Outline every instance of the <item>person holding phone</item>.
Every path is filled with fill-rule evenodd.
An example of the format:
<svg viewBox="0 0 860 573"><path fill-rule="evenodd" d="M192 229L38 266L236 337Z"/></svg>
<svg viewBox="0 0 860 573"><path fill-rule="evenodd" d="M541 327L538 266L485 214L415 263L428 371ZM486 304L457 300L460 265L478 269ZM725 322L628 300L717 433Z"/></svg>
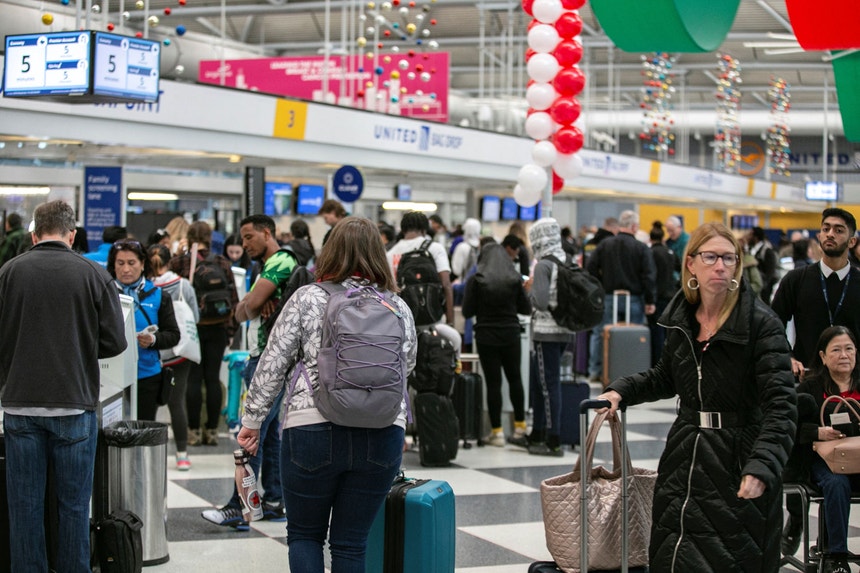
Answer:
<svg viewBox="0 0 860 573"><path fill-rule="evenodd" d="M172 348L180 341L180 333L174 314L172 299L145 277L150 274L150 261L142 245L137 240L125 239L113 243L108 254L107 270L114 279L120 293L130 296L134 301L134 315L138 346L138 420L155 420L162 383L162 368L159 350Z"/></svg>

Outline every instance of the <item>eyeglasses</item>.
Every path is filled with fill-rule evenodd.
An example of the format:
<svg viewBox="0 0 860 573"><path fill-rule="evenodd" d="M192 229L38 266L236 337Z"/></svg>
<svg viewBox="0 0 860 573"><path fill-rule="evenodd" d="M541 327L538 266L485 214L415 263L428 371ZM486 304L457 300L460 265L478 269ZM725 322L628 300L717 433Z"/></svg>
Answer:
<svg viewBox="0 0 860 573"><path fill-rule="evenodd" d="M721 255L714 252L704 251L702 252L694 253L689 256L699 255L704 263L707 265L715 265L718 259L722 259L723 263L726 267L733 267L738 263L739 257L733 253L728 253Z"/></svg>

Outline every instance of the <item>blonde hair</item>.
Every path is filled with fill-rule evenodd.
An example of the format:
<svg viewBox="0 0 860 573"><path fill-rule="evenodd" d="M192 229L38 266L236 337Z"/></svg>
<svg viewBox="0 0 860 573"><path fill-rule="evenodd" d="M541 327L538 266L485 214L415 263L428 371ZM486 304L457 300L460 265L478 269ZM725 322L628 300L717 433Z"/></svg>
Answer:
<svg viewBox="0 0 860 573"><path fill-rule="evenodd" d="M738 258L733 278L739 284L737 289L728 291L724 305L719 316L718 327L724 323L738 301L740 292L740 283L743 272L742 258L743 254L741 247L731 230L721 223L705 223L692 232L684 253L681 275L681 285L687 301L693 304L697 304L701 301L698 289L691 289L688 283L693 276L686 263L689 257L693 257L697 255L701 246L710 240L717 237L726 239L732 244L734 251Z"/></svg>
<svg viewBox="0 0 860 573"><path fill-rule="evenodd" d="M189 224L182 216L177 216L170 220L165 227L165 229L171 240L171 245L178 245L180 241L186 238Z"/></svg>

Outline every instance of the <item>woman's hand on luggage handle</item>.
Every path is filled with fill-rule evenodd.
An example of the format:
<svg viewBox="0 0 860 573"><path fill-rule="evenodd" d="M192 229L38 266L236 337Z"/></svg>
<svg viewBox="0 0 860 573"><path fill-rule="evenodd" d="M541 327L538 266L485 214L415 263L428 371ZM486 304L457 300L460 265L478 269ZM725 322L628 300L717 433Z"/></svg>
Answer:
<svg viewBox="0 0 860 573"><path fill-rule="evenodd" d="M765 484L760 480L754 476L748 474L743 476L740 487L737 493L738 498L747 499L754 499L759 497L765 492Z"/></svg>
<svg viewBox="0 0 860 573"><path fill-rule="evenodd" d="M832 427L818 427L818 439L821 441L827 441L841 439L845 437L843 433L837 430Z"/></svg>
<svg viewBox="0 0 860 573"><path fill-rule="evenodd" d="M252 429L242 426L238 434L237 439L240 446L252 456L256 454L259 444L259 439L260 433L259 429Z"/></svg>
<svg viewBox="0 0 860 573"><path fill-rule="evenodd" d="M619 405L622 400L621 395L617 392L613 390L610 390L602 394L597 397L598 400L605 400L610 401L612 405L609 411L614 414L618 409ZM606 411L606 408L602 408L604 409L597 410L597 413L602 413Z"/></svg>

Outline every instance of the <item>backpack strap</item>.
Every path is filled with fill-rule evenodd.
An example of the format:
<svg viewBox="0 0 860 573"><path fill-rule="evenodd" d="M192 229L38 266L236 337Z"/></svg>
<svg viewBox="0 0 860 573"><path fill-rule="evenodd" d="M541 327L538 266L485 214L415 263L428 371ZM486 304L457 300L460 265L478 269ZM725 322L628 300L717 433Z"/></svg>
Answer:
<svg viewBox="0 0 860 573"><path fill-rule="evenodd" d="M427 237L422 243L418 249L424 252L429 256L430 255L429 251L429 247L432 243L432 239L428 238Z"/></svg>

